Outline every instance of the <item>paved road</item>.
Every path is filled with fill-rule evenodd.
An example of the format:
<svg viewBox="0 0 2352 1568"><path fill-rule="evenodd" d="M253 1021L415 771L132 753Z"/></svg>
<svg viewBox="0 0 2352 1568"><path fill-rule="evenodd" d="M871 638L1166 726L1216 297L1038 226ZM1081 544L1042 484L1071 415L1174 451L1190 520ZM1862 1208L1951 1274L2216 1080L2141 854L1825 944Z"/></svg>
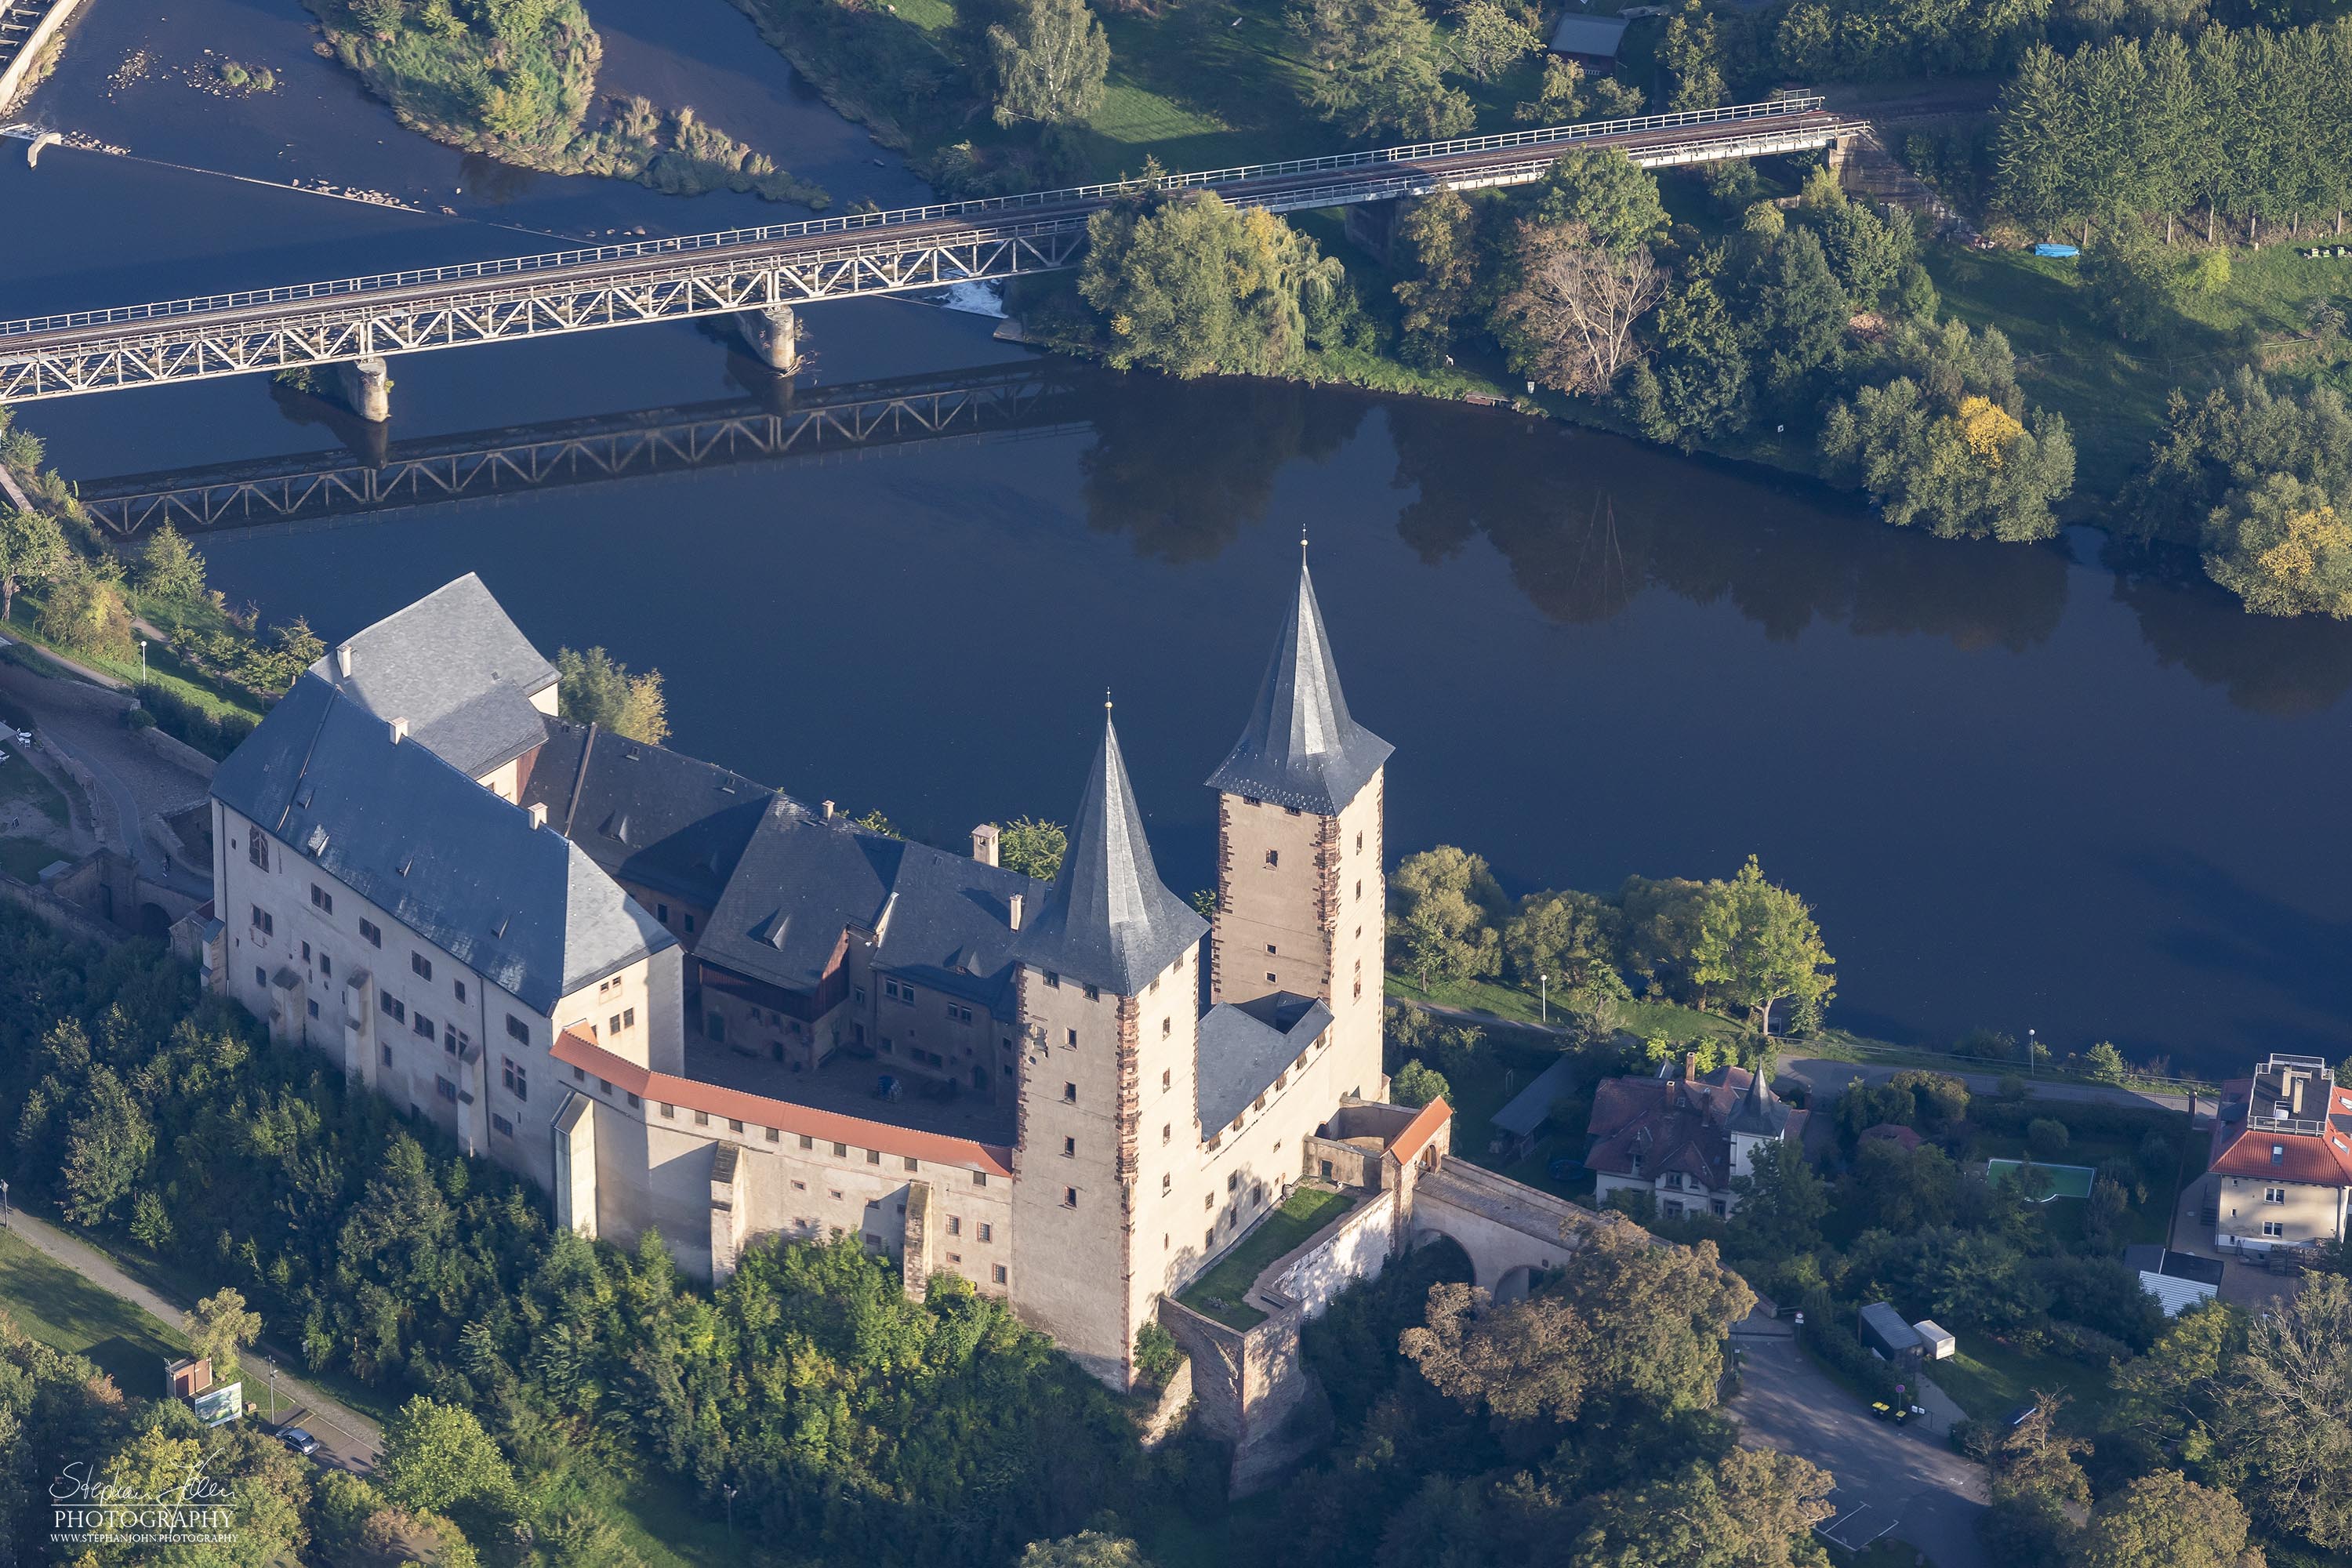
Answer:
<svg viewBox="0 0 2352 1568"><path fill-rule="evenodd" d="M265 1400L274 1370L280 1424L300 1426L320 1441L317 1460L362 1474L372 1471L381 1447L381 1430L373 1421L323 1395L288 1371L281 1362L257 1348L247 1351L240 1358L249 1411L257 1398ZM177 1331L184 1308L129 1276L100 1250L17 1209L7 1215L8 1228L29 1245L113 1295L137 1306L171 1330Z"/></svg>
<svg viewBox="0 0 2352 1568"><path fill-rule="evenodd" d="M152 817L170 815L206 798L207 781L151 750L121 723L119 700L109 698L75 682L40 677L17 666L0 664L0 682L32 712L38 743L86 768L96 785L89 803L103 846L134 855L143 875L197 899L210 896L209 867L166 866L166 856L144 827Z"/></svg>
<svg viewBox="0 0 2352 1568"><path fill-rule="evenodd" d="M1984 1470L1948 1448L1942 1439L1916 1427L1895 1428L1873 1419L1853 1396L1833 1383L1790 1340L1741 1337L1746 1353L1742 1391L1726 1411L1741 1423L1741 1442L1799 1455L1831 1471L1838 1484L1830 1500L1838 1511L1822 1529L1843 1545L1858 1550L1883 1533L1926 1551L1938 1568L1993 1568L1977 1536L1976 1522L1986 1503Z"/></svg>

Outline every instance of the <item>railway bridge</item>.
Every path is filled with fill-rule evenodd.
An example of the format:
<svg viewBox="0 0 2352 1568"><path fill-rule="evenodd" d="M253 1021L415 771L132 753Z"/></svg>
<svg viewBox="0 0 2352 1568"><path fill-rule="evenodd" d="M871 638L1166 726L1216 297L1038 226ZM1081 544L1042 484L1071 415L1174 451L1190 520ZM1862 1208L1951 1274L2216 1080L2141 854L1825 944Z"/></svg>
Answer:
<svg viewBox="0 0 2352 1568"><path fill-rule="evenodd" d="M1828 111L1817 95L1763 102L1563 126L1130 181L626 243L0 321L0 404L299 368L335 367L354 410L373 421L389 416L387 356L710 315L737 315L751 345L772 369L798 368L798 307L841 298L940 289L960 281L1002 278L1071 266L1093 215L1150 189L1213 192L1231 205L1280 213L1533 183L1570 147L1612 148L1651 168L1832 148L1867 127Z"/></svg>

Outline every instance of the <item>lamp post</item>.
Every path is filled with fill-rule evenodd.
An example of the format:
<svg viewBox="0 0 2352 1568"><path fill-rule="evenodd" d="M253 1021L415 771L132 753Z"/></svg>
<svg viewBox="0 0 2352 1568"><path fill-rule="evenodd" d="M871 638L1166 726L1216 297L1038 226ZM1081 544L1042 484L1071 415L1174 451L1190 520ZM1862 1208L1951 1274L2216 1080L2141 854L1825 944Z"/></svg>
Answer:
<svg viewBox="0 0 2352 1568"><path fill-rule="evenodd" d="M0 1228L7 1228L9 1213L7 1200L8 1184L5 1179L0 1179Z"/></svg>
<svg viewBox="0 0 2352 1568"><path fill-rule="evenodd" d="M139 640L141 661L141 679L143 685L147 676L147 662L146 658L147 640L143 637Z"/></svg>
<svg viewBox="0 0 2352 1568"><path fill-rule="evenodd" d="M1541 1021L1548 1026L1548 974L1541 974L1539 978L1539 1005Z"/></svg>
<svg viewBox="0 0 2352 1568"><path fill-rule="evenodd" d="M730 1543L732 1540L732 1501L737 1493L737 1488L730 1484L722 1485L722 1491L725 1499L727 1512L727 1524Z"/></svg>

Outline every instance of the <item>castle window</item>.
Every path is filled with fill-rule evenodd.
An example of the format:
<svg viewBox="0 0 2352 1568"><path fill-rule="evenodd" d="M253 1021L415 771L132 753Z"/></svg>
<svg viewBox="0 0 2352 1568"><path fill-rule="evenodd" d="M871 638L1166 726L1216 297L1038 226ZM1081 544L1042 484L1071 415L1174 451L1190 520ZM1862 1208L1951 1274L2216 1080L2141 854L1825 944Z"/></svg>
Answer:
<svg viewBox="0 0 2352 1568"><path fill-rule="evenodd" d="M993 1265L992 1275L993 1282L998 1285L1005 1285L1007 1281L1007 1270L1004 1265Z"/></svg>
<svg viewBox="0 0 2352 1568"><path fill-rule="evenodd" d="M1355 839L1355 849L1359 852L1362 851L1364 845L1362 831L1358 831Z"/></svg>
<svg viewBox="0 0 2352 1568"><path fill-rule="evenodd" d="M1286 805L1284 809L1286 815L1297 816L1302 815L1299 808Z"/></svg>
<svg viewBox="0 0 2352 1568"><path fill-rule="evenodd" d="M530 1043L530 1036L528 1026L516 1015L507 1014L505 1023L506 1032L511 1037L526 1045Z"/></svg>
<svg viewBox="0 0 2352 1568"><path fill-rule="evenodd" d="M267 842L257 830L249 835L248 858L253 866L266 872L270 868Z"/></svg>
<svg viewBox="0 0 2352 1568"><path fill-rule="evenodd" d="M909 1173L919 1172L919 1167L918 1157L908 1156L902 1157L903 1170Z"/></svg>
<svg viewBox="0 0 2352 1568"><path fill-rule="evenodd" d="M1237 1191L1240 1184L1240 1172L1229 1173L1227 1187L1229 1193Z"/></svg>
<svg viewBox="0 0 2352 1568"><path fill-rule="evenodd" d="M2284 1150L2283 1144L2273 1143L2271 1150L2271 1163L2274 1165L2283 1165Z"/></svg>
<svg viewBox="0 0 2352 1568"><path fill-rule="evenodd" d="M505 1117L493 1113L490 1119L494 1131L510 1137L513 1133L513 1124Z"/></svg>
<svg viewBox="0 0 2352 1568"><path fill-rule="evenodd" d="M675 1105L668 1103L659 1103L658 1108L661 1117L675 1119Z"/></svg>
<svg viewBox="0 0 2352 1568"><path fill-rule="evenodd" d="M1275 849L1269 849L1265 852L1264 865L1269 868L1277 868L1279 863L1279 851Z"/></svg>
<svg viewBox="0 0 2352 1568"><path fill-rule="evenodd" d="M1362 883L1360 879L1356 882L1354 889L1354 896L1357 900L1360 900L1362 894Z"/></svg>
<svg viewBox="0 0 2352 1568"><path fill-rule="evenodd" d="M1165 1091L1171 1089L1172 1084L1172 1069L1163 1069L1161 1085L1161 1089Z"/></svg>
<svg viewBox="0 0 2352 1568"><path fill-rule="evenodd" d="M528 1100L527 1065L515 1062L510 1057L502 1059L502 1081L505 1088L520 1100Z"/></svg>
<svg viewBox="0 0 2352 1568"><path fill-rule="evenodd" d="M373 922L363 918L359 921L360 934L373 946L382 948L382 931Z"/></svg>
<svg viewBox="0 0 2352 1568"><path fill-rule="evenodd" d="M962 1261L961 1254L951 1252L946 1255L948 1263L952 1266L960 1266Z"/></svg>
<svg viewBox="0 0 2352 1568"><path fill-rule="evenodd" d="M745 1124L740 1120L730 1119L729 1123L730 1131L736 1133L742 1133L745 1130Z"/></svg>
<svg viewBox="0 0 2352 1568"><path fill-rule="evenodd" d="M972 1184L977 1187L985 1187L988 1184L988 1177L986 1172L973 1171L972 1175Z"/></svg>
<svg viewBox="0 0 2352 1568"><path fill-rule="evenodd" d="M798 1135L798 1146L803 1150L814 1150L814 1139L809 1135Z"/></svg>
<svg viewBox="0 0 2352 1568"><path fill-rule="evenodd" d="M1206 1232L1204 1236L1204 1248L1213 1249L1216 1239L1215 1228L1213 1225Z"/></svg>
<svg viewBox="0 0 2352 1568"><path fill-rule="evenodd" d="M1204 1210L1213 1210L1214 1206L1213 1194L1204 1194L1203 1203Z"/></svg>
<svg viewBox="0 0 2352 1568"><path fill-rule="evenodd" d="M1065 1082L1063 1099L1066 1103L1076 1103L1076 1087L1074 1082Z"/></svg>
<svg viewBox="0 0 2352 1568"><path fill-rule="evenodd" d="M881 1152L877 1150L867 1150L866 1154L866 1163L871 1165L879 1165L881 1162Z"/></svg>
<svg viewBox="0 0 2352 1568"><path fill-rule="evenodd" d="M332 896L316 882L310 885L310 897L313 906L325 913L332 914Z"/></svg>
<svg viewBox="0 0 2352 1568"><path fill-rule="evenodd" d="M1078 1191L1075 1186L1066 1187L1063 1206L1075 1209L1077 1205L1078 1196Z"/></svg>
<svg viewBox="0 0 2352 1568"><path fill-rule="evenodd" d="M453 982L454 987L455 999L461 1004L467 1001L467 991L466 983L460 979Z"/></svg>
<svg viewBox="0 0 2352 1568"><path fill-rule="evenodd" d="M627 1103L632 1109L640 1109L643 1103L641 1099L635 1091L628 1091L625 1096ZM775 1135L772 1129L769 1136L772 1142Z"/></svg>
<svg viewBox="0 0 2352 1568"><path fill-rule="evenodd" d="M274 916L256 905L251 907L251 926L264 937L274 933Z"/></svg>
<svg viewBox="0 0 2352 1568"><path fill-rule="evenodd" d="M428 1038L435 1037L436 1034L436 1025L425 1016L420 1013L415 1018L412 1026L415 1034Z"/></svg>
<svg viewBox="0 0 2352 1568"><path fill-rule="evenodd" d="M1099 1000L1099 988L1092 984L1085 986L1086 1000L1092 1001Z"/></svg>
<svg viewBox="0 0 2352 1568"><path fill-rule="evenodd" d="M429 981L432 977L432 965L430 961L419 953L412 952L411 957L412 971L419 977Z"/></svg>
<svg viewBox="0 0 2352 1568"><path fill-rule="evenodd" d="M848 1152L846 1144L840 1142L835 1142L832 1146L832 1152L835 1158L845 1158Z"/></svg>
<svg viewBox="0 0 2352 1568"><path fill-rule="evenodd" d="M1162 1038L1169 1038L1172 1032L1172 1018L1163 1017L1161 1029Z"/></svg>
<svg viewBox="0 0 2352 1568"><path fill-rule="evenodd" d="M1163 1145L1171 1142L1172 1139L1172 1124L1163 1124L1162 1138Z"/></svg>
<svg viewBox="0 0 2352 1568"><path fill-rule="evenodd" d="M1261 807L1264 803L1259 798L1244 795L1244 804L1252 807Z"/></svg>
<svg viewBox="0 0 2352 1568"><path fill-rule="evenodd" d="M1276 955L1277 952L1276 944L1270 942L1266 944L1265 951L1270 955Z"/></svg>
<svg viewBox="0 0 2352 1568"><path fill-rule="evenodd" d="M392 1051L389 1045L384 1045L380 1047L383 1065L389 1067L392 1063Z"/></svg>
<svg viewBox="0 0 2352 1568"><path fill-rule="evenodd" d="M984 1244L992 1242L992 1225L983 1222L979 1226L979 1240ZM1000 1279L1003 1273L1000 1268L999 1273Z"/></svg>
<svg viewBox="0 0 2352 1568"><path fill-rule="evenodd" d="M1044 983L1050 988L1059 988L1060 979L1057 973L1050 971L1043 972Z"/></svg>
<svg viewBox="0 0 2352 1568"><path fill-rule="evenodd" d="M1275 982L1278 979L1276 972L1265 972L1265 980L1270 983Z"/></svg>
<svg viewBox="0 0 2352 1568"><path fill-rule="evenodd" d="M694 1123L698 1126L707 1126L709 1120L708 1111L698 1110L694 1113Z"/></svg>
<svg viewBox="0 0 2352 1568"><path fill-rule="evenodd" d="M950 1215L947 1221L947 1234L952 1237L959 1237L961 1233L961 1224L960 1216Z"/></svg>
<svg viewBox="0 0 2352 1568"><path fill-rule="evenodd" d="M1074 1028L1070 1028L1066 1031L1066 1041L1067 1047L1075 1049L1078 1045L1078 1032Z"/></svg>
<svg viewBox="0 0 2352 1568"><path fill-rule="evenodd" d="M1075 1157L1076 1152L1075 1137L1065 1137L1063 1153L1066 1157Z"/></svg>
<svg viewBox="0 0 2352 1568"><path fill-rule="evenodd" d="M1162 1182L1162 1194L1168 1194L1172 1189L1172 1174L1163 1173Z"/></svg>

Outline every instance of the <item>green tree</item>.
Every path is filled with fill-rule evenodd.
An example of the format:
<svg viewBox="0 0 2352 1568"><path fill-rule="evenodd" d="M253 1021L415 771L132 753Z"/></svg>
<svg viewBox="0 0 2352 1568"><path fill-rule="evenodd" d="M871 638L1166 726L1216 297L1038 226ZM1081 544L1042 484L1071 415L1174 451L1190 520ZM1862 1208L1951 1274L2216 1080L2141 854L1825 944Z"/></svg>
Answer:
<svg viewBox="0 0 2352 1568"><path fill-rule="evenodd" d="M1411 205L1396 226L1396 267L1406 275L1392 289L1402 308L1401 351L1409 362L1427 367L1441 363L1454 344L1457 322L1473 310L1485 284L1487 247L1482 243L1477 212L1461 193L1444 188Z"/></svg>
<svg viewBox="0 0 2352 1568"><path fill-rule="evenodd" d="M1638 424L1651 438L1688 447L1745 426L1751 416L1751 369L1737 323L1717 286L1721 254L1709 250L1696 260L1682 281L1669 289L1653 317L1654 360L1635 367L1629 393Z"/></svg>
<svg viewBox="0 0 2352 1568"><path fill-rule="evenodd" d="M1606 396L1638 353L1636 325L1662 296L1664 279L1645 246L1619 253L1591 244L1581 224L1520 224L1513 258L1518 284L1498 302L1494 327L1515 369L1544 384L1586 396Z"/></svg>
<svg viewBox="0 0 2352 1568"><path fill-rule="evenodd" d="M1812 1250L1821 1245L1821 1224L1829 1212L1829 1194L1798 1141L1784 1139L1756 1145L1747 1171L1733 1177L1731 1188L1736 1199L1733 1216L1737 1225L1752 1235L1770 1256L1784 1257Z"/></svg>
<svg viewBox="0 0 2352 1568"><path fill-rule="evenodd" d="M1726 89L1723 54L1717 38L1716 19L1702 0L1685 0L1683 7L1672 16L1657 49L1657 58L1672 83L1667 100L1667 110L1676 111L1712 109L1725 102Z"/></svg>
<svg viewBox="0 0 2352 1568"><path fill-rule="evenodd" d="M1188 378L1214 373L1269 374L1296 365L1307 347L1307 295L1331 295L1342 285L1343 269L1280 217L1258 209L1238 211L1209 193L1192 193L1154 203L1129 205L1097 214L1090 221L1088 251L1078 279L1078 290L1109 331L1106 360L1121 370L1143 364Z"/></svg>
<svg viewBox="0 0 2352 1568"><path fill-rule="evenodd" d="M1543 49L1542 40L1528 22L1496 0L1457 0L1454 7L1454 29L1449 41L1465 74L1485 84L1496 81L1525 58ZM1546 90L1550 89L1550 74L1547 71Z"/></svg>
<svg viewBox="0 0 2352 1568"><path fill-rule="evenodd" d="M2273 473L2249 492L2239 492L2212 511L2205 531L2203 563L2208 576L2240 597L2248 612L2276 616L2319 614L2341 619L2352 616L2352 525L2321 488L2287 473Z"/></svg>
<svg viewBox="0 0 2352 1568"><path fill-rule="evenodd" d="M1807 1459L1766 1449L1733 1447L1711 1467L1701 1464L1601 1494L1569 1516L1580 1529L1565 1560L1566 1568L1631 1568L1634 1565L1671 1564L1677 1568L1807 1568L1824 1562L1811 1538L1812 1528L1838 1511L1827 1500L1836 1479Z"/></svg>
<svg viewBox="0 0 2352 1568"><path fill-rule="evenodd" d="M1391 1095L1394 1103L1414 1107L1424 1106L1438 1099L1451 1099L1452 1088L1445 1076L1416 1058L1406 1061L1391 1078Z"/></svg>
<svg viewBox="0 0 2352 1568"><path fill-rule="evenodd" d="M1548 975L1553 987L1564 990L1586 984L1595 970L1612 965L1621 922L1620 912L1598 896L1573 890L1536 892L1522 899L1502 932L1503 949L1512 973L1523 985Z"/></svg>
<svg viewBox="0 0 2352 1568"><path fill-rule="evenodd" d="M2094 1513L2081 1543L2081 1568L2261 1568L2265 1559L2260 1548L2247 1545L2248 1520L2244 1510L2229 1491L2200 1486L2175 1469L2135 1479L2122 1492L2105 1500Z"/></svg>
<svg viewBox="0 0 2352 1568"><path fill-rule="evenodd" d="M1564 56L1546 55L1537 99L1518 103L1513 112L1514 121L1528 124L1559 124L1575 121L1581 117L1586 104L1580 90L1585 80L1582 66Z"/></svg>
<svg viewBox="0 0 2352 1568"><path fill-rule="evenodd" d="M205 589L205 560L168 521L151 535L141 554L136 581L141 591L158 598L183 603L201 602Z"/></svg>
<svg viewBox="0 0 2352 1568"><path fill-rule="evenodd" d="M2071 1141L2068 1131L2063 1123L2050 1118L2036 1118L2030 1121L2027 1130L2027 1144L2032 1159L2042 1163L2055 1163L2066 1151Z"/></svg>
<svg viewBox="0 0 2352 1568"><path fill-rule="evenodd" d="M559 677L559 716L576 723L591 723L646 744L660 745L668 735L663 679L658 669L634 674L599 646L583 652L560 647L555 662Z"/></svg>
<svg viewBox="0 0 2352 1568"><path fill-rule="evenodd" d="M1622 254L1664 237L1670 226L1654 175L1615 150L1595 150L1576 144L1559 155L1538 184L1535 195L1536 222L1545 226L1581 224L1594 244Z"/></svg>
<svg viewBox="0 0 2352 1568"><path fill-rule="evenodd" d="M1726 999L1750 1011L1762 1035L1770 1037L1773 1007L1789 1001L1798 1027L1812 1027L1834 994L1832 959L1808 907L1793 893L1764 880L1757 858L1751 856L1731 882L1712 884L1700 910L1698 940L1693 950L1691 977L1704 986L1719 987Z"/></svg>
<svg viewBox="0 0 2352 1568"><path fill-rule="evenodd" d="M999 864L1041 881L1052 881L1057 874L1066 849L1066 829L1060 824L1022 816L1005 825L1000 836Z"/></svg>
<svg viewBox="0 0 2352 1568"><path fill-rule="evenodd" d="M2128 1068L2118 1048L2111 1042L2102 1041L2092 1046L2086 1055L2089 1075L2099 1082L2121 1083L2126 1076Z"/></svg>
<svg viewBox="0 0 2352 1568"><path fill-rule="evenodd" d="M1033 1542L1022 1553L1016 1568L1153 1568L1133 1541L1092 1530L1056 1540Z"/></svg>
<svg viewBox="0 0 2352 1568"><path fill-rule="evenodd" d="M1799 227L1787 232L1772 250L1757 291L1756 333L1769 385L1784 398L1796 394L1820 374L1835 369L1842 356L1852 307L1830 268L1819 238L1810 229Z"/></svg>
<svg viewBox="0 0 2352 1568"><path fill-rule="evenodd" d="M1311 108L1350 137L1366 137L1386 130L1417 141L1460 135L1474 123L1474 111L1465 95L1443 84L1441 47L1433 23L1415 0L1301 0L1287 13L1288 26L1306 47L1308 79L1305 96Z"/></svg>
<svg viewBox="0 0 2352 1568"><path fill-rule="evenodd" d="M1405 858L1391 879L1390 942L1404 966L1428 981L1453 981L1494 973L1499 966L1501 938L1493 922L1503 903L1500 890L1483 858L1448 845Z"/></svg>
<svg viewBox="0 0 2352 1568"><path fill-rule="evenodd" d="M2352 1281L2331 1272L2312 1277L2299 1294L2245 1322L2245 1352L2226 1364L2223 1397L2213 1406L2221 1450L2249 1473L2240 1490L2259 1521L2333 1554L2352 1550L2352 1498L2341 1482L2352 1468Z"/></svg>
<svg viewBox="0 0 2352 1568"><path fill-rule="evenodd" d="M419 1395L408 1399L383 1427L382 1452L374 1479L386 1497L403 1508L441 1513L479 1499L502 1504L515 1494L515 1482L505 1458L471 1410Z"/></svg>
<svg viewBox="0 0 2352 1568"><path fill-rule="evenodd" d="M124 658L131 652L133 643L130 614L117 580L86 562L71 556L53 576L37 622L42 637L68 649L103 657Z"/></svg>
<svg viewBox="0 0 2352 1568"><path fill-rule="evenodd" d="M1992 397L1972 391L1956 397L1927 390L1906 375L1881 385L1861 387L1853 402L1834 405L1821 435L1821 449L1834 473L1861 482L1891 524L1923 522L1940 538L1988 537L2011 542L2050 537L2057 529L2051 504L2072 492L2075 450L2063 416L2036 409L2025 422Z"/></svg>
<svg viewBox="0 0 2352 1568"><path fill-rule="evenodd" d="M1084 0L1010 0L1008 19L989 26L987 38L993 81L993 118L1001 127L1025 121L1053 125L1084 121L1102 106L1110 56L1105 29Z"/></svg>
<svg viewBox="0 0 2352 1568"><path fill-rule="evenodd" d="M1184 1355L1169 1331L1156 1321L1145 1324L1137 1333L1133 1360L1137 1373L1154 1387L1164 1387L1183 1363Z"/></svg>
<svg viewBox="0 0 2352 1568"><path fill-rule="evenodd" d="M0 512L0 620L13 620L13 599L25 585L49 582L66 568L73 557L57 521L44 513L13 509Z"/></svg>
<svg viewBox="0 0 2352 1568"><path fill-rule="evenodd" d="M61 1212L74 1225L91 1228L114 1219L152 1156L155 1142L152 1124L132 1094L111 1068L100 1064L91 1069L81 1099L83 1108L70 1119L64 1151Z"/></svg>
<svg viewBox="0 0 2352 1568"><path fill-rule="evenodd" d="M182 1330L195 1355L212 1360L215 1382L232 1381L236 1371L238 1352L257 1339L263 1326L260 1314L247 1310L244 1295L233 1288L225 1288L198 1301L194 1309L183 1313Z"/></svg>

